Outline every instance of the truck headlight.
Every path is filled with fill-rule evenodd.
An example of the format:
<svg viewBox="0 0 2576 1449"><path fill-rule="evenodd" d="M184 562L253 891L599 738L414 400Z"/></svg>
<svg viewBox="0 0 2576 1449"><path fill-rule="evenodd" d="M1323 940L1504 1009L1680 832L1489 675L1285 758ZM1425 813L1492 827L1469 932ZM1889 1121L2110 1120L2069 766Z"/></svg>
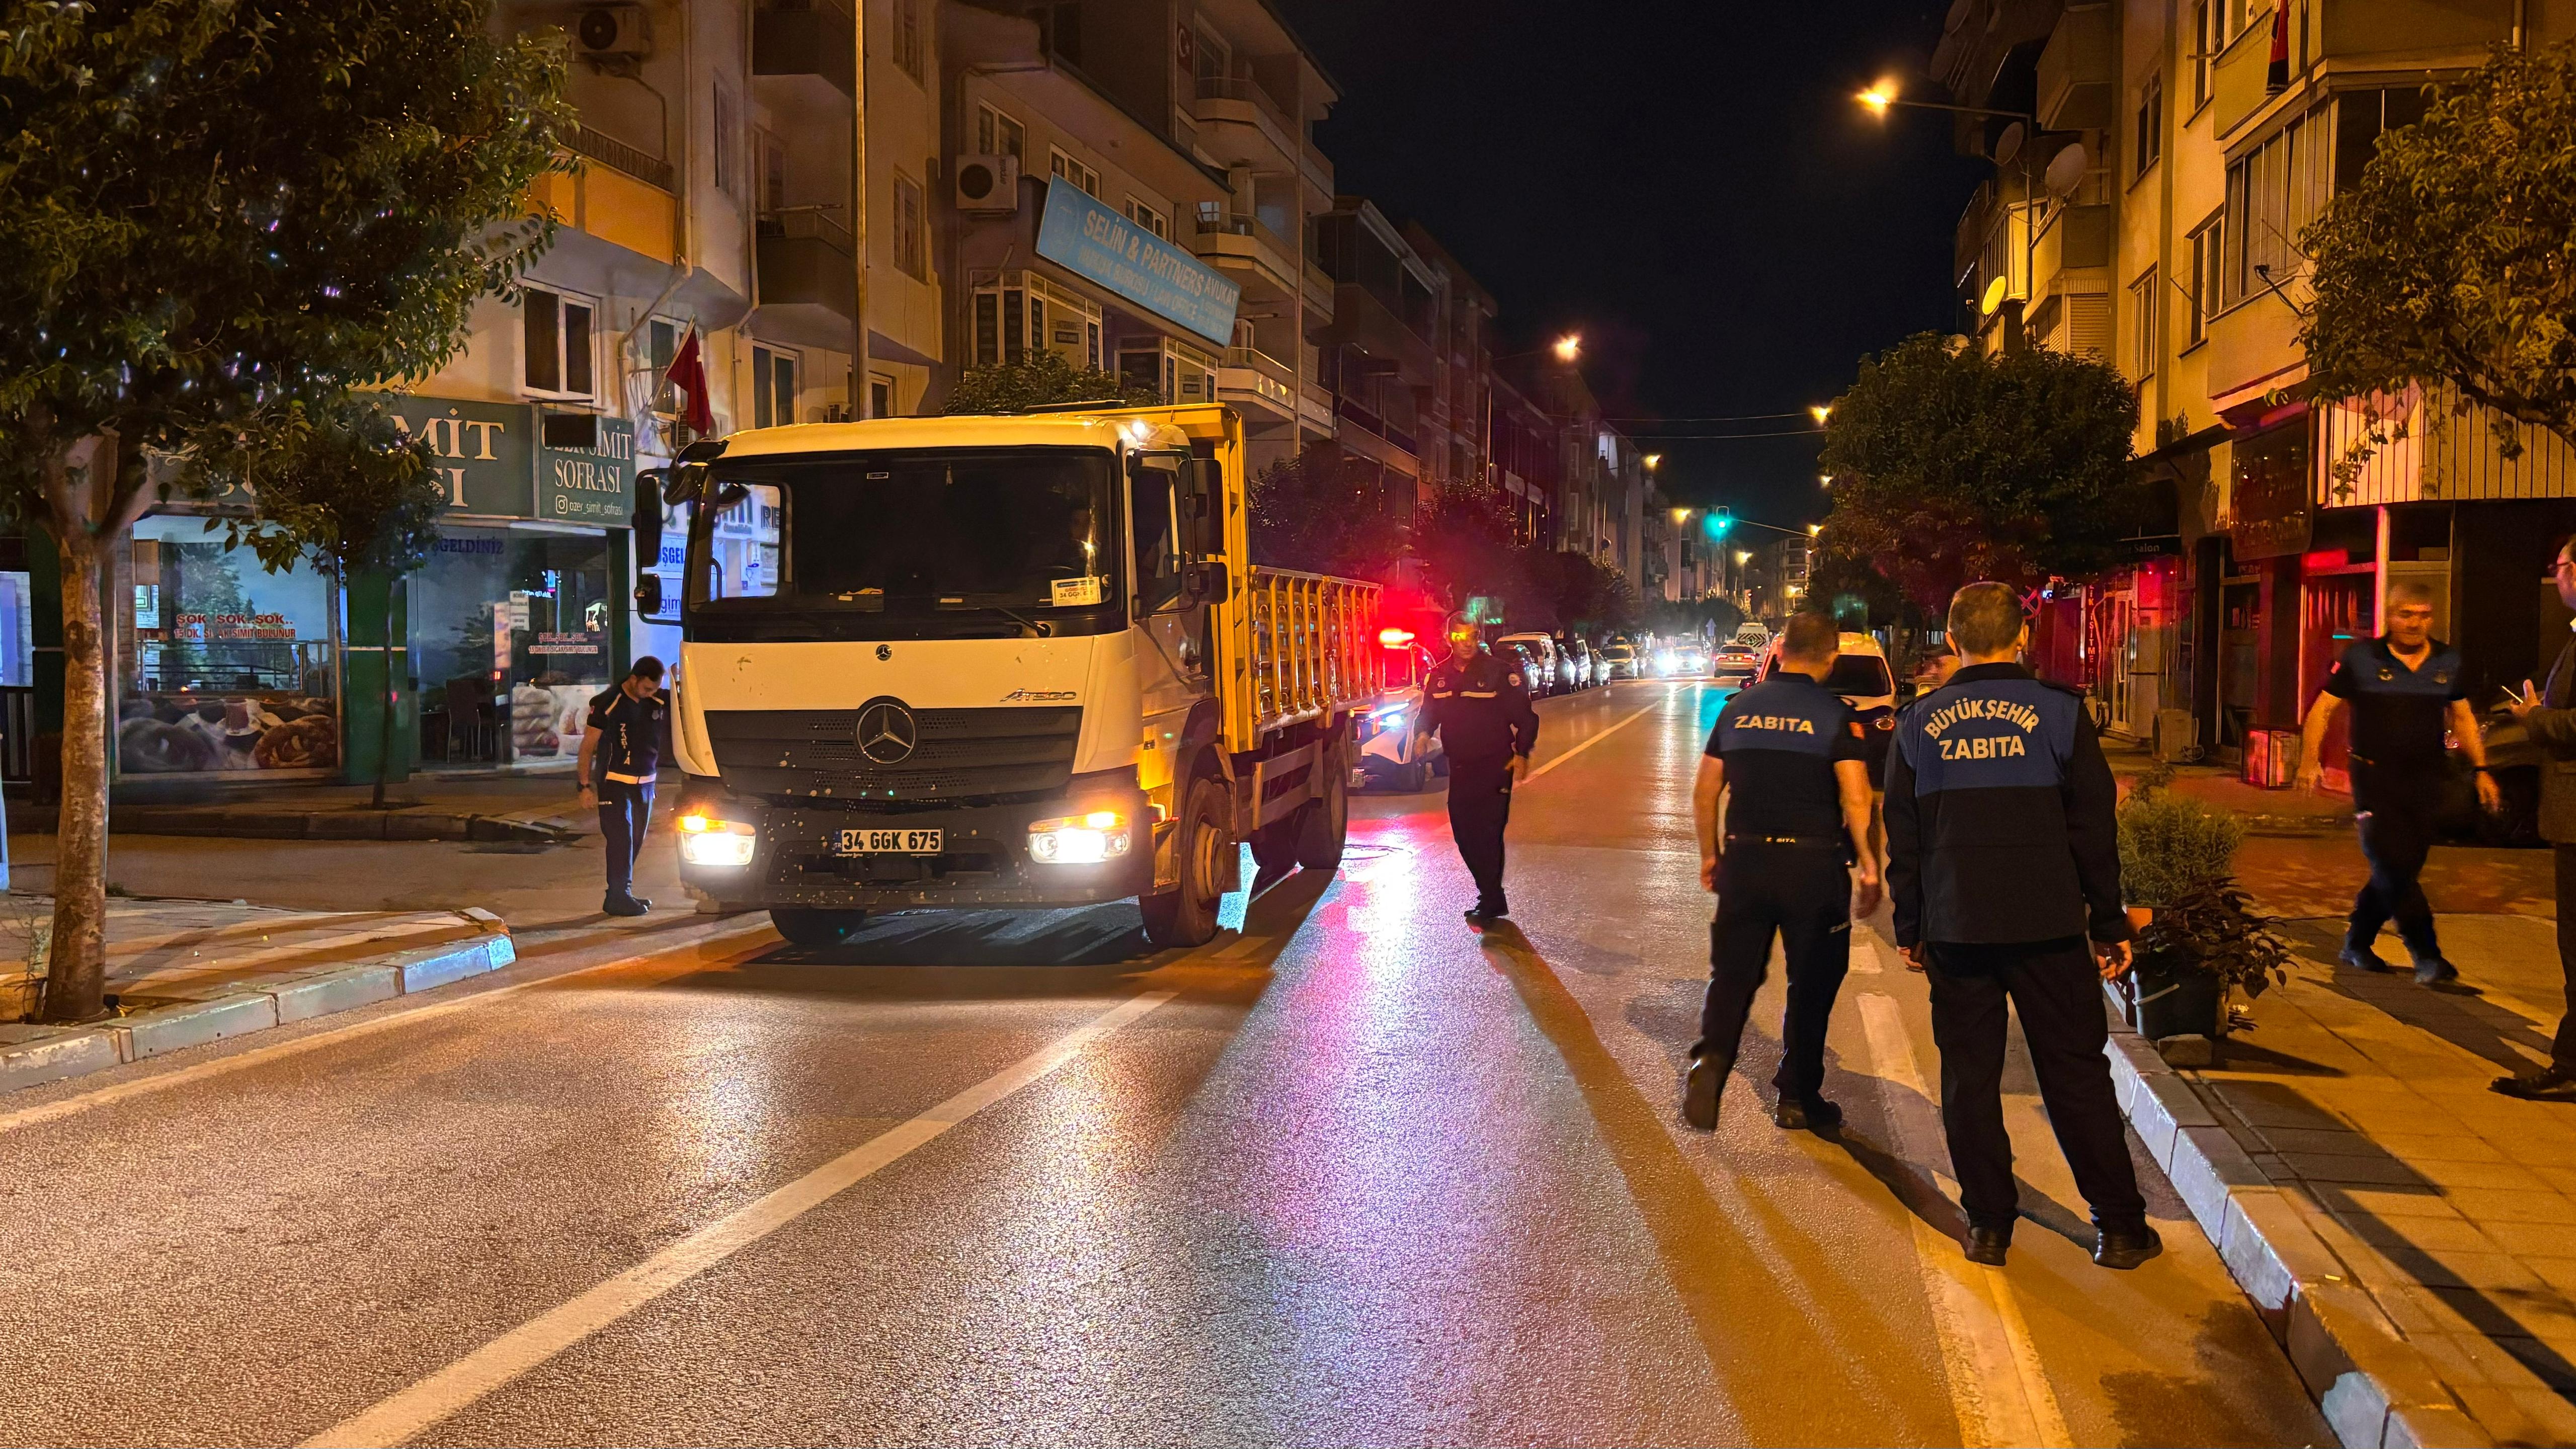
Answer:
<svg viewBox="0 0 2576 1449"><path fill-rule="evenodd" d="M1099 810L1080 815L1036 821L1029 826L1028 849L1033 862L1050 864L1096 864L1125 856L1131 848L1131 834L1127 817L1117 811Z"/></svg>
<svg viewBox="0 0 2576 1449"><path fill-rule="evenodd" d="M680 854L686 863L702 866L738 867L748 865L753 859L756 841L756 828L747 823L719 820L698 811L681 816L679 823Z"/></svg>

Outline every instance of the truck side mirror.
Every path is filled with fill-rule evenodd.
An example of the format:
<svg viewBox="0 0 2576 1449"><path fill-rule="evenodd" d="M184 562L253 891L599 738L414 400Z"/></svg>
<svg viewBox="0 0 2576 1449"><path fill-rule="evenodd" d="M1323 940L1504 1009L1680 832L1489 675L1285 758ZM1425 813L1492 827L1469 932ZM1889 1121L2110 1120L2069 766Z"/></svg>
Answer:
<svg viewBox="0 0 2576 1449"><path fill-rule="evenodd" d="M1188 584L1190 594L1200 602L1213 605L1227 602L1231 595L1231 574L1222 561L1203 561L1190 565Z"/></svg>
<svg viewBox="0 0 2576 1449"><path fill-rule="evenodd" d="M663 502L675 506L689 501L697 496L706 473L704 466L683 465L670 469L661 489Z"/></svg>
<svg viewBox="0 0 2576 1449"><path fill-rule="evenodd" d="M634 594L635 604L639 613L648 617L659 614L664 606L662 580L659 573L647 573L640 575Z"/></svg>
<svg viewBox="0 0 2576 1449"><path fill-rule="evenodd" d="M1219 516L1223 497L1223 481L1222 466L1215 458L1193 458L1186 464L1191 513L1194 518L1203 520Z"/></svg>

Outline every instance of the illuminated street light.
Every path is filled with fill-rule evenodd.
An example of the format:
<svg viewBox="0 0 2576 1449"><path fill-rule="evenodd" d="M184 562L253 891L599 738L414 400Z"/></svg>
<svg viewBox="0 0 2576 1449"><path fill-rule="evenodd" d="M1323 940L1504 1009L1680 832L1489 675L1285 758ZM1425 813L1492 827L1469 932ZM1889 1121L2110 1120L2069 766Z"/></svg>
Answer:
<svg viewBox="0 0 2576 1449"><path fill-rule="evenodd" d="M1830 405L1820 405L1810 405L1808 410L1816 423L1820 426L1826 423L1832 412Z"/></svg>
<svg viewBox="0 0 2576 1449"><path fill-rule="evenodd" d="M1811 537L1820 535L1822 523L1810 523L1807 531Z"/></svg>
<svg viewBox="0 0 2576 1449"><path fill-rule="evenodd" d="M1662 460L1662 455L1658 453L1643 454L1642 462L1645 469L1650 472L1656 470Z"/></svg>
<svg viewBox="0 0 2576 1449"><path fill-rule="evenodd" d="M1695 510L1685 507L1677 507L1670 510L1673 523L1677 525L1685 524L1692 515Z"/></svg>
<svg viewBox="0 0 2576 1449"><path fill-rule="evenodd" d="M1569 334L1555 341L1552 350L1559 361L1571 363L1577 359L1581 345L1580 334Z"/></svg>
<svg viewBox="0 0 2576 1449"><path fill-rule="evenodd" d="M1828 474L1819 474L1819 480L1820 486L1830 487L1833 481L1832 475Z"/></svg>
<svg viewBox="0 0 2576 1449"><path fill-rule="evenodd" d="M1894 80L1884 80L1858 93L1856 99L1881 119L1885 117L1890 107L1896 103L1898 86Z"/></svg>
<svg viewBox="0 0 2576 1449"><path fill-rule="evenodd" d="M1738 550L1734 555L1736 562L1740 565L1748 563L1752 555L1749 551Z"/></svg>

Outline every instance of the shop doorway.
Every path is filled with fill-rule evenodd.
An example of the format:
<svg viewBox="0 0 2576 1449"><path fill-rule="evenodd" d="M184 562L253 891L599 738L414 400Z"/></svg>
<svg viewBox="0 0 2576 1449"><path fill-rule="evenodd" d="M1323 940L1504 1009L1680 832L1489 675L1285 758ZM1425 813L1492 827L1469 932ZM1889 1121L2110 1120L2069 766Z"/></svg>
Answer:
<svg viewBox="0 0 2576 1449"><path fill-rule="evenodd" d="M570 769L576 760L588 702L612 683L611 617L617 603L612 590L609 541L603 531L521 527L446 527L428 563L409 583L410 653L422 709L422 763L426 769Z"/></svg>

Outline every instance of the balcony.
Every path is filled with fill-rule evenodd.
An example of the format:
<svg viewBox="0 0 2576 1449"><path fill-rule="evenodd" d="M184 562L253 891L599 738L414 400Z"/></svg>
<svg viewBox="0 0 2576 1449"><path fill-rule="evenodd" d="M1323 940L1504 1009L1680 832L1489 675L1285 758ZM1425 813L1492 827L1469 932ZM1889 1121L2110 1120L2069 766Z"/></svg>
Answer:
<svg viewBox="0 0 2576 1449"><path fill-rule="evenodd" d="M1200 126L1200 143L1222 163L1248 165L1265 172L1301 169L1305 152L1301 126L1268 91L1247 77L1199 78L1191 113Z"/></svg>
<svg viewBox="0 0 2576 1449"><path fill-rule="evenodd" d="M1302 298L1305 310L1319 320L1329 322L1334 314L1335 283L1312 259L1305 261L1302 272L1303 291Z"/></svg>
<svg viewBox="0 0 2576 1449"><path fill-rule="evenodd" d="M797 336L779 335L781 340L807 342L838 337L837 346L847 346L851 322L856 313L856 254L849 229L819 210L803 209L761 214L757 221L757 302L766 318L786 324Z"/></svg>
<svg viewBox="0 0 2576 1449"><path fill-rule="evenodd" d="M1243 412L1250 424L1294 422L1299 415L1297 377L1288 365L1253 347L1232 347L1224 352L1218 374L1219 399Z"/></svg>
<svg viewBox="0 0 2576 1449"><path fill-rule="evenodd" d="M2106 3L2070 6L2063 12L2037 62L2038 99L2036 112L2042 129L2052 131L2105 127L2112 121L2116 74L2114 70L2112 8Z"/></svg>
<svg viewBox="0 0 2576 1449"><path fill-rule="evenodd" d="M2321 60L2329 70L2442 71L2464 69L2480 63L2490 45L2508 40L2514 30L2515 0L2305 0L2306 26L2293 10L2289 69L2293 79ZM2271 9L2249 18L2245 31L2223 50L2215 65L2216 132L2223 140L2263 110L2281 92L2269 84Z"/></svg>
<svg viewBox="0 0 2576 1449"><path fill-rule="evenodd" d="M2033 264L2037 288L2042 295L2071 292L2100 293L2108 290L2113 238L2113 209L2110 205L2057 206L2042 223Z"/></svg>
<svg viewBox="0 0 2576 1449"><path fill-rule="evenodd" d="M1301 273L1294 246L1251 215L1202 215L1193 220L1189 243L1192 253L1242 286L1246 299L1262 302L1294 301L1299 295Z"/></svg>
<svg viewBox="0 0 2576 1449"><path fill-rule="evenodd" d="M539 178L527 194L530 210L544 212L565 228L667 265L677 256L677 202L672 190L673 166L587 126L576 126L568 145L582 160L576 173L550 173Z"/></svg>
<svg viewBox="0 0 2576 1449"><path fill-rule="evenodd" d="M753 20L753 72L757 75L816 75L848 97L855 97L854 70L856 27L850 0L761 0Z"/></svg>

